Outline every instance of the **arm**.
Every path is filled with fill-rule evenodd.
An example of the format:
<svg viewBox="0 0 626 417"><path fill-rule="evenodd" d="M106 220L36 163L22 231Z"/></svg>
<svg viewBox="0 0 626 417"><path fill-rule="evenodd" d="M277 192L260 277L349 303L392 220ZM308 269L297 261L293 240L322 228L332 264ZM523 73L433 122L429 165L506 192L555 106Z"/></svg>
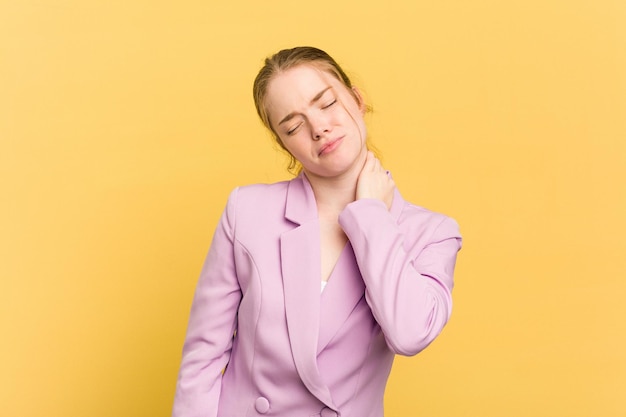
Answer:
<svg viewBox="0 0 626 417"><path fill-rule="evenodd" d="M196 288L191 310L188 327L183 349L182 361L177 384L173 410L173 417L216 417L221 388L222 372L229 360L236 324L237 311L241 297L241 293L236 274L233 251L234 231L234 210L237 194L236 189L230 197L226 208L217 227Z"/></svg>
<svg viewBox="0 0 626 417"><path fill-rule="evenodd" d="M454 266L457 253L461 246L461 238L455 221L440 215L411 209L397 220L389 213L396 191L394 182L372 153L369 151L357 182L356 201L348 205L340 216L339 221L352 244L363 279L366 285L366 299L375 318L383 330L388 345L396 354L413 355L424 349L441 331L450 316Z"/></svg>
<svg viewBox="0 0 626 417"><path fill-rule="evenodd" d="M362 199L349 204L340 216L339 221L353 248L366 288L366 299L375 318L383 330L387 343L394 352L405 355L414 355L430 344L441 331L449 318L452 304L451 295L456 255L461 246L461 239L456 222L450 218L433 214L429 216L427 227L422 228L422 236L407 235L415 226L398 224L382 201L374 199ZM408 223L414 220L409 218L404 220Z"/></svg>

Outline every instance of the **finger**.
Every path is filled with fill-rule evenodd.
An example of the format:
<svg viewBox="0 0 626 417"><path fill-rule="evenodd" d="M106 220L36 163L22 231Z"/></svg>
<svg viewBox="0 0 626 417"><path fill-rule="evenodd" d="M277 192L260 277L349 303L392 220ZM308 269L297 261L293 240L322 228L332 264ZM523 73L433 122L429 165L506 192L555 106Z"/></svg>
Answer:
<svg viewBox="0 0 626 417"><path fill-rule="evenodd" d="M384 170L382 166L382 165L381 161L377 158L375 158L374 167L374 171L377 172L383 172Z"/></svg>
<svg viewBox="0 0 626 417"><path fill-rule="evenodd" d="M367 155L366 156L366 160L363 169L365 170L372 171L374 167L374 163L375 157L371 151L368 151Z"/></svg>

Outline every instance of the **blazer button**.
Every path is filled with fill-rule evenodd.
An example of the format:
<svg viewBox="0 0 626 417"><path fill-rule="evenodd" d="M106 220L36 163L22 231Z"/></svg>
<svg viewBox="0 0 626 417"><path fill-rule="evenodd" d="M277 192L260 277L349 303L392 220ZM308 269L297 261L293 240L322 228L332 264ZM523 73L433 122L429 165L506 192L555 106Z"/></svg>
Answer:
<svg viewBox="0 0 626 417"><path fill-rule="evenodd" d="M338 417L338 413L335 411L327 407L326 407L322 409L320 415L322 417Z"/></svg>
<svg viewBox="0 0 626 417"><path fill-rule="evenodd" d="M255 407L256 411L262 414L264 414L268 412L270 407L269 401L264 397L260 397L256 399L255 403Z"/></svg>

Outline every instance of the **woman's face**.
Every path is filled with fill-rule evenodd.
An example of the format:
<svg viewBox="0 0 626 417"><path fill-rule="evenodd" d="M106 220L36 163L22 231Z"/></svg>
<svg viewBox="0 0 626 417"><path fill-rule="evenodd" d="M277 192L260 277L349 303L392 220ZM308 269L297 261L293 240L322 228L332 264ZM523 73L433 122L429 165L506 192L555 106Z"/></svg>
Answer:
<svg viewBox="0 0 626 417"><path fill-rule="evenodd" d="M304 172L309 176L326 177L336 177L354 170L360 170L366 155L366 130L363 116L366 108L357 89L352 92L341 82L332 75L312 65L299 65L277 75L269 82L266 99L267 109L271 125L286 149L302 164Z"/></svg>

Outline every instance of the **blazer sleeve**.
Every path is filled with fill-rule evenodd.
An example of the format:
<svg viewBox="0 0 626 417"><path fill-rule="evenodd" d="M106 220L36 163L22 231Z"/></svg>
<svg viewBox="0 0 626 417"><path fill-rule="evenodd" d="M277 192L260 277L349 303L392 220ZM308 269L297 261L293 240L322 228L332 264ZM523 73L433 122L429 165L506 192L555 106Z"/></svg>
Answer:
<svg viewBox="0 0 626 417"><path fill-rule="evenodd" d="M191 310L182 356L173 408L173 417L216 417L217 413L223 371L229 361L236 324L237 311L241 298L241 292L236 274L233 247L235 222L234 215L237 193L236 189L231 194L214 234L213 239L197 284Z"/></svg>
<svg viewBox="0 0 626 417"><path fill-rule="evenodd" d="M340 215L339 222L349 239L354 251L366 288L365 296L375 318L381 327L388 345L395 353L409 356L417 354L435 339L449 319L452 305L451 294L456 256L461 247L461 238L457 223L452 219L439 214L424 211L415 215L401 215L399 220L394 219L383 202L372 199L362 199L349 204Z"/></svg>

